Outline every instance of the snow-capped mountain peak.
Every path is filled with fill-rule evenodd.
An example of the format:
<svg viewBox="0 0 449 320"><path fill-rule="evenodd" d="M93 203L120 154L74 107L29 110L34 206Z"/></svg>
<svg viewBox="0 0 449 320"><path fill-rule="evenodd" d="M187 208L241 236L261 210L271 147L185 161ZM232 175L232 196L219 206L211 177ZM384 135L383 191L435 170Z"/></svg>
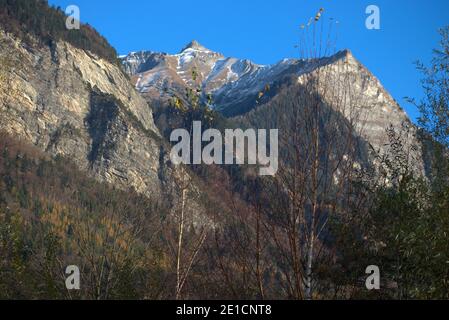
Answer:
<svg viewBox="0 0 449 320"><path fill-rule="evenodd" d="M203 46L197 41L195 40L193 40L185 46L181 51L180 53L182 53L186 51L202 51L208 52L212 51Z"/></svg>
<svg viewBox="0 0 449 320"><path fill-rule="evenodd" d="M144 94L150 102L163 103L173 96L184 97L186 87L201 86L203 94L211 94L214 102L213 107L227 115L238 115L255 107L259 95L268 88L272 88L284 82L286 78L293 76L300 76L323 66L335 64L339 61L346 61L357 69L360 64L352 55L349 50L343 50L331 56L317 59L284 59L272 65L260 65L246 59L242 59L226 57L219 53L208 49L194 40L187 45L177 54L158 53L147 51L132 53L122 59L124 69L134 80L137 90ZM270 91L270 95L275 93Z"/></svg>

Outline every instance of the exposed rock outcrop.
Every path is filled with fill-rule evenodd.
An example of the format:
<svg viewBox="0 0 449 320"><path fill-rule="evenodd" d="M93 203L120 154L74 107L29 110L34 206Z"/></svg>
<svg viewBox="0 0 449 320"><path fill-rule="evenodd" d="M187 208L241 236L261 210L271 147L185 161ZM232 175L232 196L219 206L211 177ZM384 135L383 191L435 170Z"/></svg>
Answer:
<svg viewBox="0 0 449 320"><path fill-rule="evenodd" d="M168 159L163 150L161 137L153 121L152 111L149 105L135 90L120 68L88 52L76 48L65 42L53 42L47 47L36 42L32 46L0 31L0 54L11 62L11 68L7 71L10 90L3 92L0 102L0 129L30 142L53 155L61 155L70 158L81 168L90 172L99 179L110 183L120 188L133 188L146 195L161 195L170 174L170 169L166 167Z"/></svg>

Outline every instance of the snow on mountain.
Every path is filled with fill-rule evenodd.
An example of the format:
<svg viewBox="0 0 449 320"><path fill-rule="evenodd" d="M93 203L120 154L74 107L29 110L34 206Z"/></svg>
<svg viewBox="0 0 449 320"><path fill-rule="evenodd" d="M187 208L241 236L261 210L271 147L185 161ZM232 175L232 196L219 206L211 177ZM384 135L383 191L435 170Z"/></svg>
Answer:
<svg viewBox="0 0 449 320"><path fill-rule="evenodd" d="M142 93L148 101L161 103L169 99L175 94L179 97L185 97L185 88L189 86L201 86L204 95L211 94L213 98L213 107L227 116L234 116L242 114L257 106L256 100L260 92L284 83L287 78L296 77L300 80L301 76L325 65L336 66L343 61L350 64L349 72L372 79L372 84L363 94L371 98L370 103L379 105L379 111L383 111L387 114L399 114L398 121L409 119L394 99L388 93L381 84L360 62L355 59L349 50L343 50L331 56L317 59L284 59L273 65L258 65L249 60L226 57L203 46L196 41L192 41L177 54L158 53L150 51L133 52L122 59L124 69L131 77L138 91ZM197 75L195 81L192 76L193 69ZM277 92L271 92L267 95L273 96ZM336 68L335 73L340 72Z"/></svg>
<svg viewBox="0 0 449 320"><path fill-rule="evenodd" d="M138 90L147 95L148 100L157 99L166 99L174 93L183 94L183 90L186 86L199 85L203 88L204 93L213 94L216 109L223 110L234 101L245 99L251 96L251 99L266 86L278 80L286 72L290 69L295 69L298 64L298 60L290 59L285 59L278 63L270 66L259 65L245 59L229 58L206 48L196 41L192 41L177 54L173 55L148 51L133 52L121 58L124 69L132 78ZM195 81L192 76L193 69L196 71L197 77Z"/></svg>

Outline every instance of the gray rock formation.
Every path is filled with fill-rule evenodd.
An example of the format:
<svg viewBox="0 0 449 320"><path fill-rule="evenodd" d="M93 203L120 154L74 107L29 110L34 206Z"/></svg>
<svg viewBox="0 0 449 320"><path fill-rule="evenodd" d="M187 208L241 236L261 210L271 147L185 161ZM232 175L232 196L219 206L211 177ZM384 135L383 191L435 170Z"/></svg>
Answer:
<svg viewBox="0 0 449 320"><path fill-rule="evenodd" d="M1 31L0 54L13 62L13 68L8 71L10 90L4 93L0 100L0 129L27 141L52 154L65 156L76 162L80 168L90 172L99 179L124 189L132 188L146 195L160 195L164 186L164 181L168 174L164 173L167 157L161 154L162 144L160 135L153 122L152 111L148 104L135 90L122 70L117 66L64 42L55 42L48 46L39 44L27 45Z"/></svg>

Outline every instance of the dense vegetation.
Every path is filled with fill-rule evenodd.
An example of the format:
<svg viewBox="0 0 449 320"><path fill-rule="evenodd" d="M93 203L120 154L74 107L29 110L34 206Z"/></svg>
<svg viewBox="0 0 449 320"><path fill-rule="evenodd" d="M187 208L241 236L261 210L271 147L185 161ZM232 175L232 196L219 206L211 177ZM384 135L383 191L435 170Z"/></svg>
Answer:
<svg viewBox="0 0 449 320"><path fill-rule="evenodd" d="M81 24L80 30L68 30L65 25L67 17L61 8L50 7L46 0L0 0L0 27L6 31L12 33L24 40L29 40L30 34L38 38L44 44L50 45L53 40L61 40L66 41L78 48L89 51L113 63L117 63L117 54L114 48L109 44L107 40L88 24Z"/></svg>
<svg viewBox="0 0 449 320"><path fill-rule="evenodd" d="M434 57L429 68L418 62L418 68L424 73L422 82L425 98L421 101L415 102L421 112L420 124L424 130L420 133L430 165L425 179L412 170L415 160L409 156L409 151L404 143L408 128L389 128L390 153L380 161L390 173L388 182L373 181L369 176L362 177L360 184L370 196L372 202L363 215L357 219L345 220L340 226L339 248L342 253L341 272L349 283L360 274L357 264L377 264L383 272L383 287L390 287L390 291L384 292L384 297L400 299L449 299L449 156L448 152L449 142L449 81L449 26L441 30L442 39L439 48L434 51Z"/></svg>
<svg viewBox="0 0 449 320"><path fill-rule="evenodd" d="M75 166L63 158L49 159L32 147L14 140L5 134L0 134L0 224L0 298L67 298L72 297L96 299L101 298L137 298L145 296L156 298L159 293L148 288L161 288L154 281L163 277L164 254L158 250L156 231L166 212L155 203L131 191L120 191L95 181L77 170ZM82 271L83 289L79 292L70 293L64 289L64 267L72 264L78 265Z"/></svg>

